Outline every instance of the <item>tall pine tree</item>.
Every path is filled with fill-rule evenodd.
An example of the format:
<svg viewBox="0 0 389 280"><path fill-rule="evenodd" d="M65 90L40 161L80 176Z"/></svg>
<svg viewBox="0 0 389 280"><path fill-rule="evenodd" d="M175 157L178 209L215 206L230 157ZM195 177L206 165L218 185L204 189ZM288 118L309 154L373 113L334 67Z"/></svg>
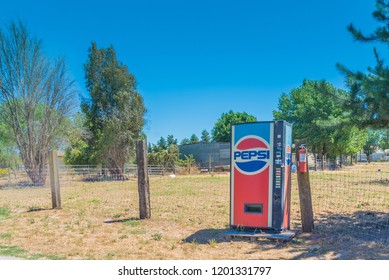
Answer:
<svg viewBox="0 0 389 280"><path fill-rule="evenodd" d="M367 127L379 129L389 127L389 71L388 67L384 65L384 60L380 57L376 48L374 48L374 53L377 63L375 67L369 67L367 73L359 71L354 72L339 63L337 66L340 71L345 74L347 84L350 90L350 92L343 101L344 109L351 113L351 118L352 122L359 125L359 127ZM389 46L389 0L376 0L376 9L373 13L373 17L381 24L371 35L365 35L351 23L347 28L356 40L362 42L376 42L385 44Z"/></svg>

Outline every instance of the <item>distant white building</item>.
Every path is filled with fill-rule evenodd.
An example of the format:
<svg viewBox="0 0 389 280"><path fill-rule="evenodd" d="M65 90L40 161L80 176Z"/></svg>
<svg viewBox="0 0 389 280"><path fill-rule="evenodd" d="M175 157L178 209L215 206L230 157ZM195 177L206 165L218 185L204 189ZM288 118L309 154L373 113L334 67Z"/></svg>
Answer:
<svg viewBox="0 0 389 280"><path fill-rule="evenodd" d="M381 150L378 150L374 153L370 155L371 159L371 161L375 162L380 161L385 161L383 160L389 161L389 150L388 148L385 152ZM368 160L367 156L362 150L357 156L357 161L360 162L367 162ZM386 156L386 151L388 151L387 154Z"/></svg>
<svg viewBox="0 0 389 280"><path fill-rule="evenodd" d="M384 153L384 157L385 161L389 161L389 149L385 149Z"/></svg>

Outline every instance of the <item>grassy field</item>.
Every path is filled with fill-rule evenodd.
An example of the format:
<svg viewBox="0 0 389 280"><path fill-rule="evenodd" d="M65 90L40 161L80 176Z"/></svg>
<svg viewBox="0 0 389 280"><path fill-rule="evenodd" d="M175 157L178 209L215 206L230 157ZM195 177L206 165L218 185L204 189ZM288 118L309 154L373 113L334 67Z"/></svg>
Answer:
<svg viewBox="0 0 389 280"><path fill-rule="evenodd" d="M152 216L151 220L138 220L138 197L136 181L114 182L76 182L66 181L61 184L63 210L51 210L50 188L0 189L0 255L9 255L32 259L389 259L388 243L381 241L389 227L384 227L380 233L379 238L375 238L376 231L368 231L363 235L363 229L369 227L369 221L355 228L356 221L363 217L382 218L385 224L389 210L389 181L379 173L378 177L360 177L356 176L368 168L370 173L379 168L384 172L389 172L388 165L362 165L342 171L326 172L311 172L311 180L316 221L316 231L312 234L300 234L292 241L286 244L262 240L251 242L244 240L225 241L222 234L228 228L229 216L229 174L186 175L174 178L166 177L150 177ZM293 176L292 208L291 221L292 228L300 227L298 197L295 174ZM119 220L108 224L108 220Z"/></svg>

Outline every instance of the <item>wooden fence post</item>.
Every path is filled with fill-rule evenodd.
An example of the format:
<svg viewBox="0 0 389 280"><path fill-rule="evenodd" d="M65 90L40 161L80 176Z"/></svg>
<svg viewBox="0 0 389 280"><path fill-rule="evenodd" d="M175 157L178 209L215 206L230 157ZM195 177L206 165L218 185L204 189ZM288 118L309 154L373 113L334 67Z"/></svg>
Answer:
<svg viewBox="0 0 389 280"><path fill-rule="evenodd" d="M309 176L308 159L308 155L307 153L306 158L307 169L306 172L300 172L299 168L297 168L297 173L299 193L300 202L300 206L302 225L302 232L312 232L314 229L314 219L313 214L312 199L310 185ZM299 161L299 155L302 148L298 146L296 156L297 161Z"/></svg>
<svg viewBox="0 0 389 280"><path fill-rule="evenodd" d="M54 150L49 152L49 169L51 186L52 206L53 209L61 209L61 205L60 186L58 169L57 152L58 151Z"/></svg>
<svg viewBox="0 0 389 280"><path fill-rule="evenodd" d="M10 171L10 167L8 167L8 184L10 187L11 183L11 178Z"/></svg>
<svg viewBox="0 0 389 280"><path fill-rule="evenodd" d="M212 163L212 159L211 155L209 155L208 168L208 172L211 173Z"/></svg>
<svg viewBox="0 0 389 280"><path fill-rule="evenodd" d="M136 154L138 174L138 183L139 203L140 219L147 219L151 218L150 196L149 181L148 173L147 152L147 147L146 140L139 140L136 144Z"/></svg>

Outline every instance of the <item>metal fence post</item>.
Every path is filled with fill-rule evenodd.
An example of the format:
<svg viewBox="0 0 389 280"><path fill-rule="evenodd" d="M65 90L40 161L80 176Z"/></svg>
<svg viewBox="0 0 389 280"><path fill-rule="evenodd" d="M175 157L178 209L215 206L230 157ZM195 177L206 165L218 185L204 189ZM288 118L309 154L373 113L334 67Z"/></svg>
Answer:
<svg viewBox="0 0 389 280"><path fill-rule="evenodd" d="M55 150L49 152L49 168L50 176L51 188L52 204L52 208L55 209L61 209L60 185L58 168L57 151Z"/></svg>

